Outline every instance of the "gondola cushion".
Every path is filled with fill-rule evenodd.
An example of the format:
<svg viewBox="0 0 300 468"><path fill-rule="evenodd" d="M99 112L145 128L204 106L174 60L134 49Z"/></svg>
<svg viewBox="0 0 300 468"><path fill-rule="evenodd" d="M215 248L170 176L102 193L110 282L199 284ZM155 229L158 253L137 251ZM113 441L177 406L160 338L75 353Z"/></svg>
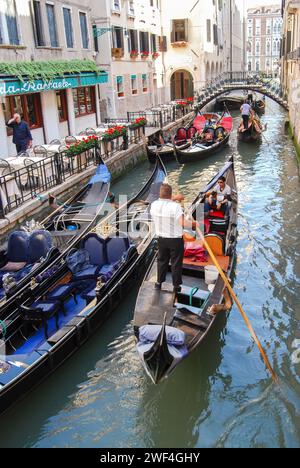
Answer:
<svg viewBox="0 0 300 468"><path fill-rule="evenodd" d="M20 231L16 231L11 233L9 237L8 243L7 254L7 260L11 262L26 262L27 264L28 258L28 246L29 236L27 232Z"/></svg>
<svg viewBox="0 0 300 468"><path fill-rule="evenodd" d="M35 301L30 307L30 308L35 309L39 309L41 313L47 315L45 316L50 316L56 313L58 310L60 306L60 304L58 301L54 302L40 301Z"/></svg>
<svg viewBox="0 0 300 468"><path fill-rule="evenodd" d="M76 289L74 284L72 283L64 285L62 285L58 286L47 295L47 299L52 299L63 300L73 293L75 290Z"/></svg>
<svg viewBox="0 0 300 468"><path fill-rule="evenodd" d="M28 251L28 259L29 263L34 264L40 260L41 258L45 258L53 246L52 242L52 238L49 232L45 230L39 230L32 233L29 238Z"/></svg>
<svg viewBox="0 0 300 468"><path fill-rule="evenodd" d="M101 268L98 266L89 265L88 267L81 271L77 272L73 279L75 280L73 281L84 280L93 279L98 277L99 273Z"/></svg>
<svg viewBox="0 0 300 468"><path fill-rule="evenodd" d="M108 263L112 263L107 260L105 244L105 240L98 235L94 233L89 233L85 238L82 243L82 248L88 252L90 260L90 265L95 265L100 267Z"/></svg>
<svg viewBox="0 0 300 468"><path fill-rule="evenodd" d="M129 240L128 237L113 237L115 238L110 238L106 241L107 263L109 264L113 264L121 260L123 256L128 250L130 246Z"/></svg>
<svg viewBox="0 0 300 468"><path fill-rule="evenodd" d="M141 343L155 342L159 335L161 331L162 325L145 325L139 328L139 339ZM185 333L177 328L166 326L166 331L167 343L171 345L180 346L184 345L185 341Z"/></svg>

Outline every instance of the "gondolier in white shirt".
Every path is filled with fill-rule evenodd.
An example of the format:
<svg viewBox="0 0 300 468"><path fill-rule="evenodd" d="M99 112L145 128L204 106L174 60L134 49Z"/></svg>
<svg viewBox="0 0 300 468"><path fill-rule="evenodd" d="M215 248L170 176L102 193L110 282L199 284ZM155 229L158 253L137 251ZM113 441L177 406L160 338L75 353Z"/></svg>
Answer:
<svg viewBox="0 0 300 468"><path fill-rule="evenodd" d="M151 215L154 222L156 235L158 238L158 256L157 263L158 267L157 276L157 281L154 287L159 290L166 279L170 261L171 261L171 268L174 291L175 294L180 291L182 280L182 270L184 251L183 228L195 228L199 225L196 221L187 219L184 215L183 209L178 202L183 200L183 196L178 196L172 197L172 187L167 184L162 184L160 191L160 198L151 204Z"/></svg>

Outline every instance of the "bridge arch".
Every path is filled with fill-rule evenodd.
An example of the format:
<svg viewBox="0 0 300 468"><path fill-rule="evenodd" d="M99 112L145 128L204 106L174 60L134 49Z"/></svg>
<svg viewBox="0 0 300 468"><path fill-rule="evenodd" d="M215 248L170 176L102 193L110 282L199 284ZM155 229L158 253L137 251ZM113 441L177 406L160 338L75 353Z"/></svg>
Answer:
<svg viewBox="0 0 300 468"><path fill-rule="evenodd" d="M194 80L193 76L191 72L185 69L179 69L172 73L170 80L171 94L171 100L176 100L185 99L194 95Z"/></svg>
<svg viewBox="0 0 300 468"><path fill-rule="evenodd" d="M286 110L288 110L288 103L282 98L278 95L276 95L270 90L266 89L259 85L254 85L244 84L246 85L238 84L235 85L234 83L222 89L216 90L217 89L212 90L210 95L208 95L207 91L203 94L203 100L200 95L199 102L199 109L201 109L208 104L218 97L226 93L233 91L244 91L244 90L256 92L268 97L279 104ZM206 86L206 90L208 90L210 85L209 82Z"/></svg>

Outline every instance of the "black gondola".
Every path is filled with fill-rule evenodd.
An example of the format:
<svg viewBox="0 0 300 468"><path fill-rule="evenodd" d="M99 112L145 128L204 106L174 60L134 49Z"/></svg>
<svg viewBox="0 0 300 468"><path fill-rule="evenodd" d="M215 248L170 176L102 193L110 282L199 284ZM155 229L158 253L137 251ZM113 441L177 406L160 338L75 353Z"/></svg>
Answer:
<svg viewBox="0 0 300 468"><path fill-rule="evenodd" d="M34 223L32 229L14 232L9 236L7 250L0 252L0 299L0 309L31 280L32 274L37 275L45 269L61 254L72 247L73 241L85 234L99 219L103 212L103 206L108 196L111 176L106 166L98 153L99 164L96 169L96 173L83 188L38 224ZM3 281L4 276L8 284L5 292Z"/></svg>
<svg viewBox="0 0 300 468"><path fill-rule="evenodd" d="M255 115L251 117L250 118L247 131L244 128L243 122L242 121L237 131L239 141L248 142L254 142L259 141L262 137L263 127L260 120L257 115Z"/></svg>
<svg viewBox="0 0 300 468"><path fill-rule="evenodd" d="M266 105L264 100L263 100L257 99L259 100L255 100L252 105L253 110L258 114L261 115L265 113Z"/></svg>
<svg viewBox="0 0 300 468"><path fill-rule="evenodd" d="M134 318L134 331L137 342L137 350L144 368L154 383L158 383L172 372L183 359L189 356L192 351L198 347L212 329L217 316L209 314L210 308L216 305L221 305L226 295L222 278L217 274L214 284L208 286L205 281L205 267L213 264L209 256L206 262L198 262L193 259L184 258L183 271L183 284L175 305L172 282L171 271L167 274L167 279L160 290L155 289L154 285L156 280L157 268L157 256L152 262L141 287L136 304ZM205 237L226 274L230 278L233 268L237 235L237 196L233 157L217 175L200 193L192 205L191 211L195 219L200 206L205 200L205 194L212 190L221 176L226 176L226 182L232 189L232 198L229 217L222 220L214 220L215 213L211 213L210 228ZM221 235L219 231L224 231Z"/></svg>
<svg viewBox="0 0 300 468"><path fill-rule="evenodd" d="M182 164L199 161L224 148L228 144L233 126L233 117L228 113L222 115L216 114L202 114L194 119L194 125L198 131L199 134L204 134L204 139L200 142L197 138L192 141L186 149L182 149L177 146L174 146L175 155L178 163ZM212 132L212 136L210 140L206 140L205 136L208 132ZM217 127L213 125L205 127L209 121L217 123Z"/></svg>
<svg viewBox="0 0 300 468"><path fill-rule="evenodd" d="M170 162L175 160L174 147L172 142L164 142L161 131L159 131L154 135L150 138L147 147L147 155L148 159L151 164L156 164L157 154L164 163ZM188 132L192 132L187 128L182 127L178 129L173 139L175 146L182 149L187 148L190 144L188 140L190 136ZM159 142L160 137L162 138Z"/></svg>
<svg viewBox="0 0 300 468"><path fill-rule="evenodd" d="M58 263L51 266L50 271L56 266L57 270L49 277L37 285L33 283L26 300L17 298L8 311L0 315L0 336L4 339L5 355L0 356L0 412L4 411L19 398L23 396L58 367L86 341L90 336L104 321L138 279L151 259L154 243L153 229L149 212L151 202L158 198L160 187L166 176L164 167L159 159L149 180L137 196L101 221L96 227L75 244L73 249Z"/></svg>

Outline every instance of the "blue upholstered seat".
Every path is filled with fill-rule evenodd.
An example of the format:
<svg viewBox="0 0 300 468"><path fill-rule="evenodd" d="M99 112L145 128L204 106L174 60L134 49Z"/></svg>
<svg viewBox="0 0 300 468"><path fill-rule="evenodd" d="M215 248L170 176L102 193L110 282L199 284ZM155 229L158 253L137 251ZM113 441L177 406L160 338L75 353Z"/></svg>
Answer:
<svg viewBox="0 0 300 468"><path fill-rule="evenodd" d="M93 289L85 292L81 295L84 300L86 300L87 305L95 299L96 295L96 293L95 288Z"/></svg>
<svg viewBox="0 0 300 468"><path fill-rule="evenodd" d="M109 238L106 242L107 260L107 264L113 264L119 261L121 261L122 257L128 250L130 246L129 240L128 237L115 237L113 238Z"/></svg>
<svg viewBox="0 0 300 468"><path fill-rule="evenodd" d="M30 264L34 264L38 262L41 258L45 258L53 246L52 242L52 238L49 232L45 230L34 231L29 237L28 254L28 260Z"/></svg>
<svg viewBox="0 0 300 468"><path fill-rule="evenodd" d="M59 329L59 311L61 305L59 301L55 301L51 302L39 300L27 306L22 305L20 308L24 321L30 323L34 325L44 325L44 329L46 338L48 338L48 320L55 316L56 328Z"/></svg>
<svg viewBox="0 0 300 468"><path fill-rule="evenodd" d="M89 233L85 238L82 243L81 248L88 252L90 261L90 264L81 271L77 272L73 277L74 281L80 281L92 279L97 278L97 277L102 266L106 264L107 260L105 244L105 240L96 234L94 233Z"/></svg>
<svg viewBox="0 0 300 468"><path fill-rule="evenodd" d="M16 231L11 233L9 237L8 242L6 258L7 262L13 262L17 263L22 262L26 262L27 264L28 258L28 246L29 236L27 232L21 231Z"/></svg>
<svg viewBox="0 0 300 468"><path fill-rule="evenodd" d="M58 301L57 302L39 301L35 301L31 306L31 308L35 309L39 309L41 312L47 316L50 315L52 316L56 311L57 310L57 306L60 305Z"/></svg>
<svg viewBox="0 0 300 468"><path fill-rule="evenodd" d="M60 299L65 297L70 294L75 290L75 285L71 283L70 284L62 285L58 286L54 289L47 295L47 299L56 299L60 300Z"/></svg>

